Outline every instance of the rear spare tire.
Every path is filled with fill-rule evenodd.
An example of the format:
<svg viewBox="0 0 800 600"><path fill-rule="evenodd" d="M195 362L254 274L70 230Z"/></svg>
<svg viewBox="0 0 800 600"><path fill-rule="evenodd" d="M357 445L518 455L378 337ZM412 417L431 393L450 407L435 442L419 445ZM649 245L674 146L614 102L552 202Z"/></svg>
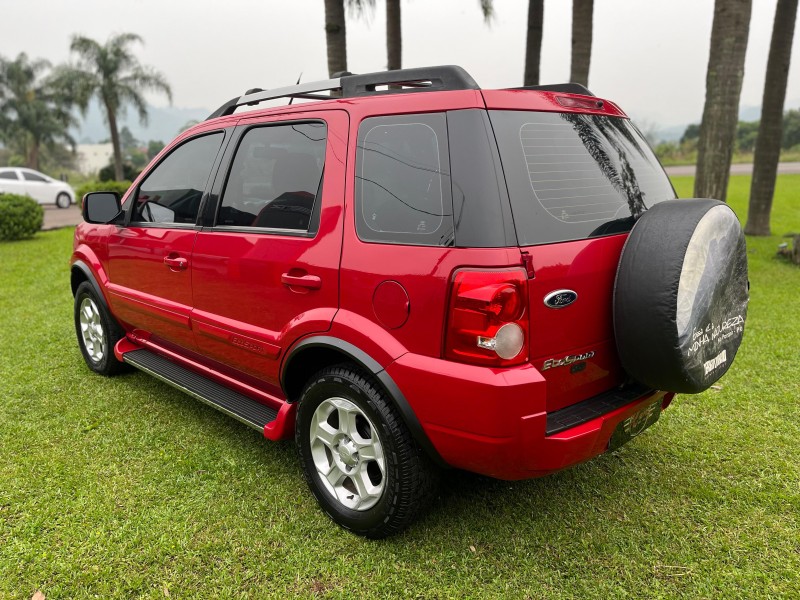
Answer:
<svg viewBox="0 0 800 600"><path fill-rule="evenodd" d="M745 238L736 215L727 204L716 200L694 199L661 202L645 212L633 228L623 249L614 289L614 330L621 363L631 377L655 389L685 393L698 393L708 388L728 370L741 343L746 315L749 291Z"/></svg>

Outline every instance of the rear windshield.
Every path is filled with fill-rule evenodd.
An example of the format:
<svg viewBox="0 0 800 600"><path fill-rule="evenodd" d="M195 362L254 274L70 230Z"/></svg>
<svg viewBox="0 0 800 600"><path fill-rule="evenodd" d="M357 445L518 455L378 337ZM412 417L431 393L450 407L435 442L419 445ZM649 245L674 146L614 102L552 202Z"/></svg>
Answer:
<svg viewBox="0 0 800 600"><path fill-rule="evenodd" d="M646 142L629 120L623 118L580 114L513 111L490 111L490 117L497 139L510 197L519 245L530 245L580 239L629 231L637 217L647 208L660 201L676 198L668 178Z"/></svg>

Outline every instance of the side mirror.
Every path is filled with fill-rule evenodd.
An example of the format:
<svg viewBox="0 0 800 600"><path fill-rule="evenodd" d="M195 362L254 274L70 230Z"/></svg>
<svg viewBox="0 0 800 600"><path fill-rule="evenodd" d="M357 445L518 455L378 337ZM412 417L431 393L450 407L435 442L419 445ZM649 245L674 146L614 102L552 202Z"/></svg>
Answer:
<svg viewBox="0 0 800 600"><path fill-rule="evenodd" d="M82 215L84 220L89 223L98 224L107 224L114 220L121 212L121 204L119 194L110 192L90 192L83 197L82 206Z"/></svg>

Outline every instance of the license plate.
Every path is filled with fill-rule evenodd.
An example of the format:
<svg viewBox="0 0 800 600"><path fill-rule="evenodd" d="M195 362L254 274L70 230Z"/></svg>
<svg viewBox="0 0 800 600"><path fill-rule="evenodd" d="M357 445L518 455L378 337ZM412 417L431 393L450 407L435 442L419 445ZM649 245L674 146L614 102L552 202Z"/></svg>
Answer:
<svg viewBox="0 0 800 600"><path fill-rule="evenodd" d="M640 409L618 424L609 442L608 450L613 450L620 447L641 433L657 421L661 412L661 401L658 400Z"/></svg>

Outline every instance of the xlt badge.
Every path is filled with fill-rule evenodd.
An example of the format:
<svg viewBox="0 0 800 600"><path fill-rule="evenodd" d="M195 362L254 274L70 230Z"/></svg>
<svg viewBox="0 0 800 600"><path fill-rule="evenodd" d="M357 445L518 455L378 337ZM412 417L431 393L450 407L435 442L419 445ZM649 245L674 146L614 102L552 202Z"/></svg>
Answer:
<svg viewBox="0 0 800 600"><path fill-rule="evenodd" d="M564 358L558 359L546 359L543 365L542 371L552 368L564 366L586 360L595 356L595 351L590 351L583 354L565 356Z"/></svg>

